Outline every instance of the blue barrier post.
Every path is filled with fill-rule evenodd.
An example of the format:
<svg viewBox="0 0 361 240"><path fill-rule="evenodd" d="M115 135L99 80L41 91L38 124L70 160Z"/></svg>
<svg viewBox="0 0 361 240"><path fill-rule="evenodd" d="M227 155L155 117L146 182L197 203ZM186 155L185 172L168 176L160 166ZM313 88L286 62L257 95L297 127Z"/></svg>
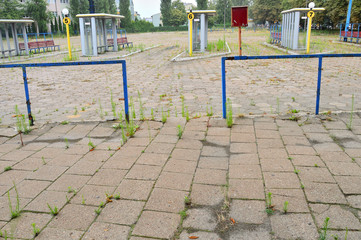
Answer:
<svg viewBox="0 0 361 240"><path fill-rule="evenodd" d="M34 121L31 112L31 108L30 97L27 80L26 67L50 67L69 66L92 65L101 65L118 64L122 63L123 79L124 101L126 118L129 122L129 111L128 96L127 83L126 60L112 60L108 61L102 61L76 62L54 63L40 63L18 64L3 64L5 65L0 64L0 68L22 68L26 100L28 115L31 126Z"/></svg>
<svg viewBox="0 0 361 240"><path fill-rule="evenodd" d="M226 58L224 57L222 57L222 97L223 113L223 117L225 120L226 116L226 73L225 68Z"/></svg>
<svg viewBox="0 0 361 240"><path fill-rule="evenodd" d="M321 88L322 66L322 62L323 58L329 58L352 57L361 57L361 53L354 53L352 54L325 54L303 55L280 55L258 56L239 56L223 57L222 60L222 100L223 114L223 118L226 118L226 68L225 64L226 60L244 60L277 59L285 59L312 58L318 58L319 60L318 77L316 99L316 112L315 110L316 115L319 114L319 110L320 96Z"/></svg>
<svg viewBox="0 0 361 240"><path fill-rule="evenodd" d="M124 98L125 110L125 114L127 122L129 122L129 112L128 99L127 82L127 76L126 67L126 63L125 60L122 64L123 76L123 84Z"/></svg>
<svg viewBox="0 0 361 240"><path fill-rule="evenodd" d="M318 115L319 113L319 106L320 100L321 86L322 70L322 61L323 59L321 55L319 58L318 74L317 91L316 96L317 94L316 99L316 110L315 114Z"/></svg>
<svg viewBox="0 0 361 240"><path fill-rule="evenodd" d="M31 112L31 106L29 92L27 79L26 68L24 65L22 68L23 74L24 86L25 90L25 94L27 107L28 117L30 124L30 126L33 126L34 124L33 118Z"/></svg>

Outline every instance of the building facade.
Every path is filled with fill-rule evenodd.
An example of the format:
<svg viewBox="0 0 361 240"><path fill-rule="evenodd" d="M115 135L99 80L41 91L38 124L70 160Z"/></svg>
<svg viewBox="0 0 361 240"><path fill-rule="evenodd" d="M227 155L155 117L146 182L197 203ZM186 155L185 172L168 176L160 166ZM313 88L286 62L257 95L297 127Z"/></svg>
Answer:
<svg viewBox="0 0 361 240"><path fill-rule="evenodd" d="M152 22L155 28L156 27L163 26L163 21L162 23L161 16L162 16L161 13L156 13L158 14L155 14L151 16L152 20Z"/></svg>

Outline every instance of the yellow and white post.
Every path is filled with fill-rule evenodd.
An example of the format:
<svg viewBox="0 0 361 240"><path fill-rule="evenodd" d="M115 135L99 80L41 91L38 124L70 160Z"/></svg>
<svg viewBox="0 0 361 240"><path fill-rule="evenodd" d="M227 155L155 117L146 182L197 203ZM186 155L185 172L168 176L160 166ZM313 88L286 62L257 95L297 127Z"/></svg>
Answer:
<svg viewBox="0 0 361 240"><path fill-rule="evenodd" d="M193 31L193 23L194 15L191 11L188 15L189 23L190 24L189 27L189 32L190 30L189 35L189 56L192 56L193 46L193 35L192 37Z"/></svg>
<svg viewBox="0 0 361 240"><path fill-rule="evenodd" d="M310 49L310 45L311 31L312 23L312 19L315 15L314 10L313 12L312 10L307 13L308 20L308 24L307 39L307 49L306 54L309 54Z"/></svg>
<svg viewBox="0 0 361 240"><path fill-rule="evenodd" d="M69 25L71 21L69 17L65 17L63 20L63 22L66 26L67 38L68 46L69 56L69 60L72 60L71 48L70 41L69 26Z"/></svg>

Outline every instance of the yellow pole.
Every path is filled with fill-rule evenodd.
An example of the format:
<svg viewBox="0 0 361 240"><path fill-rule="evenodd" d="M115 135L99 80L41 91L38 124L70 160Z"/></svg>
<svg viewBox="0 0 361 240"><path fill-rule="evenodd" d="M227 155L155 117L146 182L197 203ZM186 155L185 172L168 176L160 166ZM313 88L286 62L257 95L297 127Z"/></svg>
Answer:
<svg viewBox="0 0 361 240"><path fill-rule="evenodd" d="M308 28L308 34L307 49L306 54L309 54L310 46L311 29L312 25L312 17L309 17L308 20L309 21Z"/></svg>
<svg viewBox="0 0 361 240"><path fill-rule="evenodd" d="M190 35L189 50L189 55L192 56L193 44L193 40L192 36L193 30L193 19L188 20L190 21Z"/></svg>
<svg viewBox="0 0 361 240"><path fill-rule="evenodd" d="M67 39L68 45L69 56L69 60L72 60L71 48L70 41L69 26L69 24L66 24Z"/></svg>

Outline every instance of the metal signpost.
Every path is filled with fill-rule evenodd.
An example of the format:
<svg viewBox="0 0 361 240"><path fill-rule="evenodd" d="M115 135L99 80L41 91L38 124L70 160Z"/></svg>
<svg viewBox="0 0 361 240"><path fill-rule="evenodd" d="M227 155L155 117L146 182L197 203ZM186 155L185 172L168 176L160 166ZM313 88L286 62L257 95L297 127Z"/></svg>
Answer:
<svg viewBox="0 0 361 240"><path fill-rule="evenodd" d="M62 13L66 16L63 18L63 22L66 26L67 38L68 48L69 56L69 60L72 60L71 47L70 42L69 25L71 22L71 21L69 17L68 18L69 10L65 8L62 11Z"/></svg>
<svg viewBox="0 0 361 240"><path fill-rule="evenodd" d="M193 30L193 25L194 13L193 15L192 10L188 15L189 22L190 26L190 36L189 51L189 56L192 56L193 46L193 34L192 36Z"/></svg>

